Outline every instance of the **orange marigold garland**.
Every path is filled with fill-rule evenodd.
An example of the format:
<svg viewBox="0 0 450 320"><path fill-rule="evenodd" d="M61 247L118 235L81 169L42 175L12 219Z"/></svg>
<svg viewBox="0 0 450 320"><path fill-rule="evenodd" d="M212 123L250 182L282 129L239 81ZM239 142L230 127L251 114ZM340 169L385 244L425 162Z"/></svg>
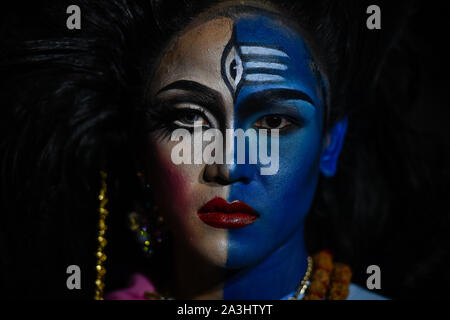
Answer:
<svg viewBox="0 0 450 320"><path fill-rule="evenodd" d="M333 264L333 256L329 251L323 250L313 256L314 263L315 267L313 273L310 286L303 300L322 300L326 298L330 300L344 300L348 296L350 283L352 274L350 269L347 265L340 263Z"/></svg>
<svg viewBox="0 0 450 320"><path fill-rule="evenodd" d="M341 263L336 263L333 270L331 278L331 283L328 298L328 300L342 300L346 299L349 293L349 287L352 275L350 268L346 265Z"/></svg>
<svg viewBox="0 0 450 320"><path fill-rule="evenodd" d="M329 252L324 250L318 253L313 256L314 264L315 267L313 273L310 286L308 291L303 300L322 300L325 296L327 292L329 284L330 278L330 274L332 270L333 266L332 256Z"/></svg>

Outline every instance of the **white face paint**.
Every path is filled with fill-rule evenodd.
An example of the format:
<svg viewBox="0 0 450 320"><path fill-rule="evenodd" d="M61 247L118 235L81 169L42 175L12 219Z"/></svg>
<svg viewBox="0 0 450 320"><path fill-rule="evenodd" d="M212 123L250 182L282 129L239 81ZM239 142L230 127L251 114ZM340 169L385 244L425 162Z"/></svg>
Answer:
<svg viewBox="0 0 450 320"><path fill-rule="evenodd" d="M245 75L244 79L248 82L256 83L281 82L285 80L283 73L288 70L288 65L282 61L289 59L289 56L282 50L261 45L243 45L239 47L244 61L244 69Z"/></svg>
<svg viewBox="0 0 450 320"><path fill-rule="evenodd" d="M241 51L243 55L254 55L270 57L271 56L281 57L285 57L287 58L289 57L286 53L281 50L273 48L265 47L266 46L244 45L246 46L241 46Z"/></svg>
<svg viewBox="0 0 450 320"><path fill-rule="evenodd" d="M237 49L233 47L228 54L225 59L225 64L224 69L225 73L225 77L227 81L231 86L234 92L238 86L242 79L243 71L243 64Z"/></svg>
<svg viewBox="0 0 450 320"><path fill-rule="evenodd" d="M254 84L277 83L287 80L284 75L288 70L289 55L281 49L267 46L268 45L258 45L241 43L237 42L234 36L233 36L224 51L222 69L223 77L233 96L235 96L241 87L246 84Z"/></svg>

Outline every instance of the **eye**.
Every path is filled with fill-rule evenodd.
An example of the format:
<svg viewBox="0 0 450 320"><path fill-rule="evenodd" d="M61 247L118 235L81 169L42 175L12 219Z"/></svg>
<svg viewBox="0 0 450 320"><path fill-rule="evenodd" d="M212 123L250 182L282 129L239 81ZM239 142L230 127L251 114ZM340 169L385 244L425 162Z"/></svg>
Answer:
<svg viewBox="0 0 450 320"><path fill-rule="evenodd" d="M198 110L190 109L179 109L175 111L177 114L173 123L178 126L187 128L202 127L209 127L209 123L202 114Z"/></svg>
<svg viewBox="0 0 450 320"><path fill-rule="evenodd" d="M292 122L287 119L286 117L279 115L269 115L261 118L255 122L254 126L261 129L277 129L281 130L286 128L292 125Z"/></svg>

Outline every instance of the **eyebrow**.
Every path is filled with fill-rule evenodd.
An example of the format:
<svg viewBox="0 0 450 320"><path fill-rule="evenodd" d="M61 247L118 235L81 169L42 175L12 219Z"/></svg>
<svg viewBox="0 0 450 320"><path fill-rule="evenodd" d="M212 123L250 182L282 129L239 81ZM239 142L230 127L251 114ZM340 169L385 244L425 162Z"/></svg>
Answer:
<svg viewBox="0 0 450 320"><path fill-rule="evenodd" d="M204 96L213 100L221 99L220 97L220 93L215 90L201 84L197 82L188 80L179 80L169 84L158 91L156 94L157 95L165 91L172 90L181 90L193 92L198 93Z"/></svg>
<svg viewBox="0 0 450 320"><path fill-rule="evenodd" d="M223 101L221 94L217 91L213 89L194 81L186 80L178 80L162 88L157 92L156 96L163 92L171 90L182 90L187 92L183 94L168 99L169 102L176 103L188 102L198 104L211 110L217 117L220 121L224 121L225 117L224 115L225 109Z"/></svg>
<svg viewBox="0 0 450 320"><path fill-rule="evenodd" d="M240 115L244 117L250 115L255 112L261 110L261 104L269 105L280 101L281 100L301 100L309 103L315 108L317 108L311 97L302 91L298 90L288 89L268 89L250 95L243 100L242 104L249 106L240 110Z"/></svg>

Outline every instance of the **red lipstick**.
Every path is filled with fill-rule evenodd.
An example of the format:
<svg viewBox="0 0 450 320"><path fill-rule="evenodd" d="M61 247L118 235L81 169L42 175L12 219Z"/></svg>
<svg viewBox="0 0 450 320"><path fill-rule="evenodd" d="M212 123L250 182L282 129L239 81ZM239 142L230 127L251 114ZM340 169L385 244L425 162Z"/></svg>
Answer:
<svg viewBox="0 0 450 320"><path fill-rule="evenodd" d="M257 214L255 210L245 203L238 200L229 203L221 197L217 197L207 202L198 212L199 218L205 223L215 228L228 229L233 229L242 228L255 222L259 215Z"/></svg>

